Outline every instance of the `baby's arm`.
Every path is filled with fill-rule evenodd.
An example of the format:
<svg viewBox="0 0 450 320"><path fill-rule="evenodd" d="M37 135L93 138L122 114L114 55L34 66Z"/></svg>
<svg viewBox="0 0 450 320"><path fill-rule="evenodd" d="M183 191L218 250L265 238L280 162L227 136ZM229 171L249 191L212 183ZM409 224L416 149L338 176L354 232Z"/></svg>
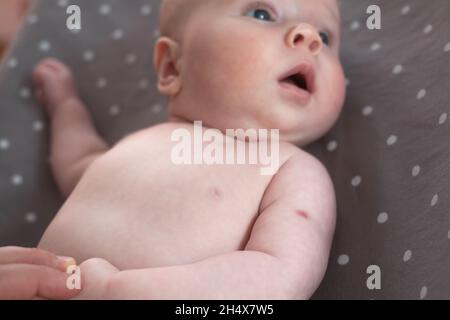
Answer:
<svg viewBox="0 0 450 320"><path fill-rule="evenodd" d="M85 171L93 161L108 150L109 146L98 134L86 107L81 101L76 92L71 72L67 66L54 59L46 59L37 66L33 73L33 79L38 100L44 106L50 121L50 154L49 159L56 182L61 192L67 197L72 191Z"/></svg>
<svg viewBox="0 0 450 320"><path fill-rule="evenodd" d="M326 169L312 156L300 151L281 167L268 187L261 204L260 215L255 224L245 250L212 257L191 264L148 269L123 271L111 273L103 292L102 298L121 299L125 298L150 299L305 299L310 297L318 287L326 269L335 223L335 200L333 187ZM88 285L96 282L95 277L83 272ZM86 292L81 292L83 297L95 297Z"/></svg>

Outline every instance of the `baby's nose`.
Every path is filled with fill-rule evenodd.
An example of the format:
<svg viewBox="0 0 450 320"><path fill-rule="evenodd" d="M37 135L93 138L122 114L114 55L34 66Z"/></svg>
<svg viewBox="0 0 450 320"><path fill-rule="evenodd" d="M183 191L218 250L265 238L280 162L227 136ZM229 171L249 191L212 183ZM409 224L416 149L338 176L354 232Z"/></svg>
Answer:
<svg viewBox="0 0 450 320"><path fill-rule="evenodd" d="M320 52L322 50L323 44L319 34L316 29L312 25L305 23L301 23L295 27L290 30L287 35L286 40L288 47L294 48L303 46L309 50L313 56L317 56Z"/></svg>

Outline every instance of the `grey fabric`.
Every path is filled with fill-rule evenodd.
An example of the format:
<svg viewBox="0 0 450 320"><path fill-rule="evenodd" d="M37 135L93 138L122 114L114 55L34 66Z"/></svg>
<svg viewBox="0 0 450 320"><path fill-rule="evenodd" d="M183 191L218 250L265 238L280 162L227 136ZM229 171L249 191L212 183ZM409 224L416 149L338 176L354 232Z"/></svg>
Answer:
<svg viewBox="0 0 450 320"><path fill-rule="evenodd" d="M347 100L340 120L330 133L311 148L327 166L335 184L338 206L337 231L327 274L315 298L393 299L450 298L450 211L450 151L448 114L450 110L450 2L438 0L430 1L356 1L343 1L343 42L342 57L349 83ZM366 9L370 4L379 4L382 9L382 28L379 32L365 29ZM368 290L366 268L371 265L377 265L381 268L382 290Z"/></svg>
<svg viewBox="0 0 450 320"><path fill-rule="evenodd" d="M338 208L337 230L326 276L314 299L391 299L450 298L450 280L446 271L450 269L450 243L449 186L450 158L447 115L450 108L450 2L443 0L426 1L420 0L392 1L342 0L343 49L342 56L349 82L347 101L338 123L326 136L306 148L326 165L335 184ZM74 71L80 94L91 110L99 132L112 144L127 133L165 119L164 100L156 91L151 61L153 41L157 35L157 10L159 1L143 0L128 1L112 0L95 1L79 0L69 2L82 6L83 28L78 34L68 31L65 26L67 0L41 1L32 9L16 42L0 68L0 245L35 245L62 202L51 176L46 160L48 149L48 133L44 114L29 94L31 89L30 74L34 65L44 57L54 56L69 64ZM379 4L382 9L382 31L370 31L365 28L366 9L369 4ZM381 268L382 290L369 290L366 285L368 265L377 265Z"/></svg>
<svg viewBox="0 0 450 320"><path fill-rule="evenodd" d="M90 109L99 132L111 145L128 133L161 121L165 118L164 100L155 89L152 63L153 45L157 32L157 14L159 1L136 0L131 3L119 0L109 1L70 1L70 4L78 4L82 11L82 30L76 33L66 28L66 8L68 1L47 1L37 1L29 14L15 44L3 62L0 72L0 245L13 244L31 246L35 245L62 203L62 199L53 181L46 159L48 152L48 132L44 113L31 96L31 73L35 65L45 57L56 57L72 67L80 95Z"/></svg>

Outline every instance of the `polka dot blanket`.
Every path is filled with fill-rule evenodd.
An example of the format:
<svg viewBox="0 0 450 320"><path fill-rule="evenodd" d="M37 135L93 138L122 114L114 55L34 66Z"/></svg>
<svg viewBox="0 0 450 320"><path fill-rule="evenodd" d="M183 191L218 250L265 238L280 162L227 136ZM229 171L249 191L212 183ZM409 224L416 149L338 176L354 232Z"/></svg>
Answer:
<svg viewBox="0 0 450 320"><path fill-rule="evenodd" d="M446 0L425 1L421 0L341 0L343 45L341 54L347 77L347 98L341 118L329 133L305 149L320 159L329 170L336 190L338 212L337 227L327 273L314 299L450 299L450 150L448 113L450 109L450 2ZM99 132L112 144L127 134L165 119L165 99L156 91L152 63L153 42L158 35L157 20L159 0L124 0L37 0L25 19L24 24L13 46L8 52L0 67L0 245L35 246L43 232L63 202L54 182L47 162L48 146L48 122L43 112L33 99L30 74L34 66L44 57L56 57L73 68L79 93L89 107ZM79 5L82 10L82 28L78 31L68 31L66 7L72 4ZM368 30L366 23L368 6L373 4L381 8L381 30Z"/></svg>

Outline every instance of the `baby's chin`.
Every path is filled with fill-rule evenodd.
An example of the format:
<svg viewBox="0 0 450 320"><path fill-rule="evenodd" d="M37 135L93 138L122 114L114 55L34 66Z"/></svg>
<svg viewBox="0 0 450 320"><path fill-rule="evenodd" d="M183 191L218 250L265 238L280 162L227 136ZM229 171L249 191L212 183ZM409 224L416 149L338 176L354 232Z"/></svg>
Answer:
<svg viewBox="0 0 450 320"><path fill-rule="evenodd" d="M224 134L229 135L230 132L239 130L240 132L257 135L257 140L263 139L265 133L267 137L273 138L276 136L279 141L294 144L298 146L305 146L313 142L319 138L326 126L325 119L317 123L316 119L309 119L304 117L300 114L286 112L266 114L257 113L252 116L252 112L237 112L229 113L225 112L222 114L218 109L215 113L196 113L198 114L185 113L177 116L172 112L170 119L178 119L191 124L201 124L203 129L214 129L218 130ZM315 121L315 126L310 123Z"/></svg>

